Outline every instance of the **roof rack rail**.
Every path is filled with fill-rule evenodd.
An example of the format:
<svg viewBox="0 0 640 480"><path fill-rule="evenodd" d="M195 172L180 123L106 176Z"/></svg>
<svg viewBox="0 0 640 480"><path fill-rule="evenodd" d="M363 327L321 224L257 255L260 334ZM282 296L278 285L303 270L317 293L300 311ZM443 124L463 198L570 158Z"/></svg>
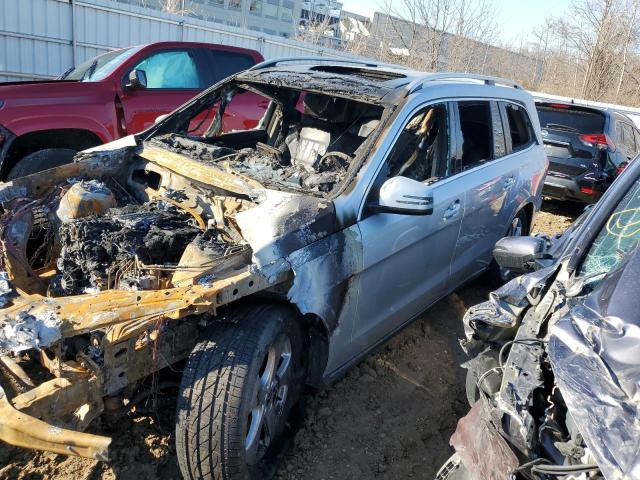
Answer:
<svg viewBox="0 0 640 480"><path fill-rule="evenodd" d="M468 80L475 80L484 82L487 85L501 85L517 89L524 90L524 88L519 84L513 81L498 77L489 76L466 73L444 72L435 73L429 74L424 78L418 81L411 89L409 93L413 93L416 91L421 89L427 82L443 80L453 80L457 79Z"/></svg>
<svg viewBox="0 0 640 480"><path fill-rule="evenodd" d="M320 56L316 57L286 57L269 60L264 61L253 66L248 70L258 70L273 67L279 64L299 62L306 63L339 63L355 65L359 65L371 68L390 67L401 70L406 68L399 65L396 65L363 60L342 58L343 57L329 57Z"/></svg>

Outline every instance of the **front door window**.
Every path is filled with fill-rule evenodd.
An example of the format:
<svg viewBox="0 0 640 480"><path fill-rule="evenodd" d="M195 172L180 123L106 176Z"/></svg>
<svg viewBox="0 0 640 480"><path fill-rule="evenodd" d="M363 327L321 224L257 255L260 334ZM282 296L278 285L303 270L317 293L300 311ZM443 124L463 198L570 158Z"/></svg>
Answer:
<svg viewBox="0 0 640 480"><path fill-rule="evenodd" d="M162 51L151 55L136 65L135 69L144 71L147 79L147 89L197 89L201 88L201 84L194 58L189 51Z"/></svg>

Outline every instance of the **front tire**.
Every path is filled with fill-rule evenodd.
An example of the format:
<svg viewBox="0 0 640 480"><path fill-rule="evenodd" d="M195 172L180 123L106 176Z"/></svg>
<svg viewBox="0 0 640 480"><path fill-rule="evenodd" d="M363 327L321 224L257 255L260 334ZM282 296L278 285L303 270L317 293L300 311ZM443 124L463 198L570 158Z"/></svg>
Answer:
<svg viewBox="0 0 640 480"><path fill-rule="evenodd" d="M74 156L77 152L76 150L64 148L50 148L34 152L24 157L13 166L7 175L7 180L11 180L25 176L72 162Z"/></svg>
<svg viewBox="0 0 640 480"><path fill-rule="evenodd" d="M278 459L284 448L283 435L289 427L289 419L292 409L300 399L304 382L304 370L302 363L303 336L295 314L289 307L274 304L247 308L237 314L232 322L220 324L210 335L196 346L189 358L184 371L177 404L176 445L178 460L184 479L214 479L227 480L269 478L275 473Z"/></svg>

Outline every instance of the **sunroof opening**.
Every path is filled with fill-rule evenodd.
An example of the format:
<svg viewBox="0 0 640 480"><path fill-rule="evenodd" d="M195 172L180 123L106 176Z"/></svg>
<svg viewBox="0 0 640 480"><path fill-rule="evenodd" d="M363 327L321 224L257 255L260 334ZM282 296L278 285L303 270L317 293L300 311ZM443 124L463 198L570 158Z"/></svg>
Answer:
<svg viewBox="0 0 640 480"><path fill-rule="evenodd" d="M310 68L310 70L347 75L351 75L379 81L385 81L402 78L406 78L406 75L396 72L373 70L366 69L361 67L356 67L333 65L319 65Z"/></svg>

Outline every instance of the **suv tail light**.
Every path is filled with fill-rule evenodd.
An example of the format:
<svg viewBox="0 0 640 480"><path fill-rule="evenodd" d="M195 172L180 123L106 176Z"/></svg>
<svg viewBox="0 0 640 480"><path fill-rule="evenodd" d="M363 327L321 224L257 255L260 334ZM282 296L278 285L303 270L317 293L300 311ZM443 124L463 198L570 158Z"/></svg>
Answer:
<svg viewBox="0 0 640 480"><path fill-rule="evenodd" d="M579 136L580 140L586 145L591 147L602 148L607 148L611 151L615 151L615 145L611 138L607 134L601 133L596 134L584 134Z"/></svg>

